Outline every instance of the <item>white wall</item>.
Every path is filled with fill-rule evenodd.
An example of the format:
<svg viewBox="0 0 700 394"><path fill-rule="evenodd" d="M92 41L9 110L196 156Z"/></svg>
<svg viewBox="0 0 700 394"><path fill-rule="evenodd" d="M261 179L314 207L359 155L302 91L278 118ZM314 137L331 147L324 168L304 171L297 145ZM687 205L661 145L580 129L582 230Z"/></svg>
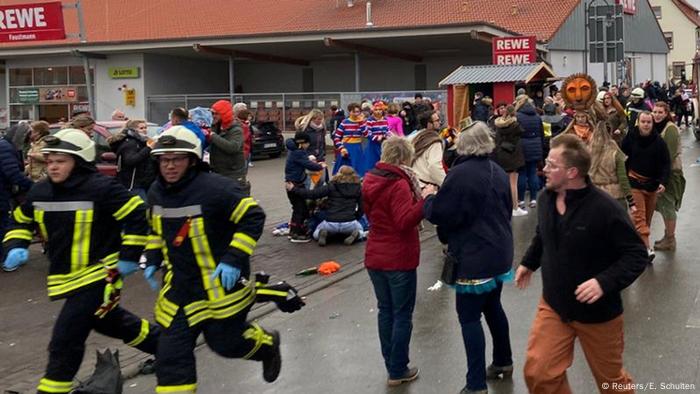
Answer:
<svg viewBox="0 0 700 394"><path fill-rule="evenodd" d="M110 55L107 59L101 60L91 60L91 64L95 69L95 91L96 111L97 119L102 120L107 120L111 119L111 115L115 109L119 109L125 113L128 118L135 119L141 119L145 118L145 111L144 66L142 54L122 54L118 55ZM140 70L140 77L136 79L111 79L108 71L109 67L138 67ZM128 89L135 89L136 93L136 105L132 107L125 105L125 93L118 89L126 84Z"/></svg>
<svg viewBox="0 0 700 394"><path fill-rule="evenodd" d="M633 84L641 83L647 80L665 82L667 78L666 54L634 53L626 53L626 56L632 57L633 63ZM565 77L572 74L584 71L584 51L564 51L554 50L549 52L549 60L556 75L560 77ZM588 63L588 72L600 85L604 80L603 63ZM614 82L615 63L608 63L608 79L611 83ZM653 60L653 71L652 68L652 58Z"/></svg>
<svg viewBox="0 0 700 394"><path fill-rule="evenodd" d="M222 93L229 91L229 84L228 61L213 61L204 59L170 56L155 54L143 54L144 70L143 74L146 95L167 94Z"/></svg>
<svg viewBox="0 0 700 394"><path fill-rule="evenodd" d="M584 53L581 51L565 51L553 50L549 52L549 61L555 74L560 77L565 77L572 74L582 72L584 71Z"/></svg>
<svg viewBox="0 0 700 394"><path fill-rule="evenodd" d="M668 56L665 54L652 54L653 70L654 70L653 79L662 83L672 78L672 70L669 69L671 62L667 60ZM692 79L692 66L688 66L686 69L686 75L687 79Z"/></svg>
<svg viewBox="0 0 700 394"><path fill-rule="evenodd" d="M636 84L643 82L647 80L652 80L651 59L650 54L632 53L633 69L633 79Z"/></svg>

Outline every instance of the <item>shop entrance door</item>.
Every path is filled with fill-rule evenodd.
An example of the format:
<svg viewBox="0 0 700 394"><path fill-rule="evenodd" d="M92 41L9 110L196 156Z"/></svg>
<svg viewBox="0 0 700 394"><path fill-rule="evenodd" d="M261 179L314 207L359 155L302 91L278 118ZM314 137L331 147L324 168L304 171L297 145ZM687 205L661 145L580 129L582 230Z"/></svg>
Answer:
<svg viewBox="0 0 700 394"><path fill-rule="evenodd" d="M56 123L62 120L65 121L70 119L69 113L69 109L67 104L42 104L37 106L38 108L38 118L41 120L45 120L51 124Z"/></svg>

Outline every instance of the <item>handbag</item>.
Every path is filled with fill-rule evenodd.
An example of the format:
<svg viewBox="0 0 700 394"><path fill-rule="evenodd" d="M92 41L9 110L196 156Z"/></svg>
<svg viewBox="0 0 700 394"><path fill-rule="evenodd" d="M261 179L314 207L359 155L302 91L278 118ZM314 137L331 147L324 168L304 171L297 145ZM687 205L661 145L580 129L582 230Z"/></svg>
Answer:
<svg viewBox="0 0 700 394"><path fill-rule="evenodd" d="M448 285L454 285L456 282L458 261L449 252L445 250L443 253L443 266L441 276L441 281Z"/></svg>

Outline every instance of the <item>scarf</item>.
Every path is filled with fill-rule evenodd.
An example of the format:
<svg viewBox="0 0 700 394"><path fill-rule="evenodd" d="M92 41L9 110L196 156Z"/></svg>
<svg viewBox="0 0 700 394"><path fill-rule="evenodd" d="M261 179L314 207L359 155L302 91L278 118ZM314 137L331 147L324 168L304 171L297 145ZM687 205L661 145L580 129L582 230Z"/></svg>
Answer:
<svg viewBox="0 0 700 394"><path fill-rule="evenodd" d="M351 115L350 117L349 115L349 119L354 122L359 123L365 120L364 114L357 117Z"/></svg>
<svg viewBox="0 0 700 394"><path fill-rule="evenodd" d="M583 126L575 124L574 123L573 127L575 134L585 142L588 142L592 134L590 125Z"/></svg>
<svg viewBox="0 0 700 394"><path fill-rule="evenodd" d="M413 141L414 151L415 149L414 162L415 162L417 158L422 156L429 147L436 143L443 143L437 131L424 129L424 130L418 132L418 134Z"/></svg>
<svg viewBox="0 0 700 394"><path fill-rule="evenodd" d="M404 165L400 165L399 168L401 168L408 177L410 181L412 188L413 195L415 200L422 200L422 190L417 176L412 168Z"/></svg>

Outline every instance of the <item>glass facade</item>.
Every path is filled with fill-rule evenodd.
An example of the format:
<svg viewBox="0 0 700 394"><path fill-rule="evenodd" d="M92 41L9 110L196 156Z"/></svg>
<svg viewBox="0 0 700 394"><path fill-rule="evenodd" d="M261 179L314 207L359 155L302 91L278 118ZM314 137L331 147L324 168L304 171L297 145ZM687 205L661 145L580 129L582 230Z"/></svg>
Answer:
<svg viewBox="0 0 700 394"><path fill-rule="evenodd" d="M62 118L68 119L72 108L77 105L88 105L88 97L83 66L52 66L50 67L16 68L8 70L9 76L8 99L10 120L11 124L27 119L42 119L54 124ZM47 90L54 91L60 90L64 92L74 88L77 94L77 101L65 99L65 101L55 100L48 102L46 95L39 95ZM91 68L91 72L94 86L94 69Z"/></svg>

